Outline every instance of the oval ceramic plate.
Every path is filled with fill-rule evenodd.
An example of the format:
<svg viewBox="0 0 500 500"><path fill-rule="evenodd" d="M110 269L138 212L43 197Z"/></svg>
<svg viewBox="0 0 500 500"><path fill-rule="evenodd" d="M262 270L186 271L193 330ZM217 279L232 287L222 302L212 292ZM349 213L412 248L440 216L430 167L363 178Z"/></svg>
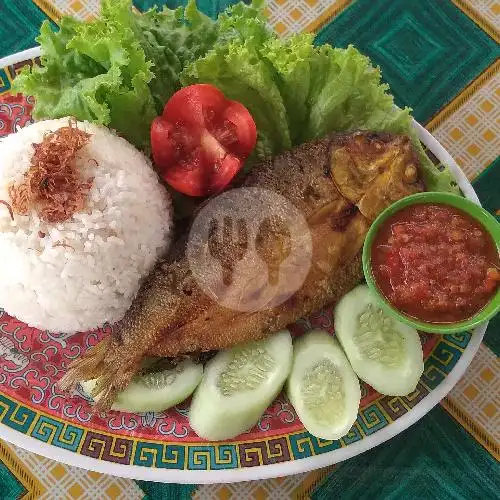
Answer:
<svg viewBox="0 0 500 500"><path fill-rule="evenodd" d="M89 332L69 335L36 330L20 322L0 309L0 437L28 450L65 463L104 473L139 479L181 483L231 482L287 475L323 467L352 457L389 439L409 427L433 408L455 385L471 361L479 346L487 325L480 326L474 332L445 336L421 335L425 361L425 370L416 391L405 397L382 396L362 383L362 398L358 419L348 434L340 440L330 441L315 438L305 430L287 399L282 395L269 407L256 426L248 432L232 440L217 443L201 440L190 428L187 416L189 403L162 413L127 414L118 412L92 416L88 398L80 391L68 399L58 391L55 385L70 363L110 332L111 327ZM33 102L30 98L11 98L0 104L0 136L13 132L31 121L30 113ZM421 140L440 162L450 166L462 191L470 199L479 202L474 190L452 158L427 131L415 122ZM38 52L34 49L0 60L0 72L5 72L7 91L11 81L22 66L35 63ZM293 333L297 335L315 326L333 332L332 311L327 309L293 325Z"/></svg>

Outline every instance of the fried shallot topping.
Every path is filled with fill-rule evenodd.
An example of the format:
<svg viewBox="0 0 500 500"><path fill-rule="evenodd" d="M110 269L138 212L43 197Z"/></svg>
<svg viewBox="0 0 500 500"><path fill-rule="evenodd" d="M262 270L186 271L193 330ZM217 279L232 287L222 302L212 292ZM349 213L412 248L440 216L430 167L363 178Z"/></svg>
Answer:
<svg viewBox="0 0 500 500"><path fill-rule="evenodd" d="M88 193L92 185L93 178L82 180L76 167L75 161L77 152L89 142L90 134L78 129L71 121L68 125L46 135L41 143L33 144L34 152L29 169L20 183L9 186L9 193L14 213L26 216L33 208L42 220L51 223L62 222L71 218L73 214L82 210L85 206Z"/></svg>
<svg viewBox="0 0 500 500"><path fill-rule="evenodd" d="M14 219L13 211L11 205L7 202L3 200L0 200L0 204L1 204L7 207L10 216L13 221Z"/></svg>

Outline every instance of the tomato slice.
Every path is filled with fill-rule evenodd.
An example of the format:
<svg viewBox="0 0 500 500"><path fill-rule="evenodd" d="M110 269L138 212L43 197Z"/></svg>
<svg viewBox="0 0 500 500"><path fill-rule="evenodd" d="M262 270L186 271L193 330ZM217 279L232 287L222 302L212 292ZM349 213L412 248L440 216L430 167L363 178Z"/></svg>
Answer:
<svg viewBox="0 0 500 500"><path fill-rule="evenodd" d="M167 103L162 114L154 120L151 129L151 142L154 161L165 181L178 191L191 196L205 196L222 191L231 181L240 169L255 146L257 135L256 125L250 113L241 103L227 99L222 92L212 85L204 84L196 84L184 88L175 93Z"/></svg>

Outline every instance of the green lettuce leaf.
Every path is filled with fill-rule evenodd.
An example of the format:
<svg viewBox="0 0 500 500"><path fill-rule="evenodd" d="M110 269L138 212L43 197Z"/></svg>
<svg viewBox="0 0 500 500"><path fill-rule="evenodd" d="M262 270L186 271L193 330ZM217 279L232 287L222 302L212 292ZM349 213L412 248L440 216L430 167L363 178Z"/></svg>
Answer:
<svg viewBox="0 0 500 500"><path fill-rule="evenodd" d="M258 139L253 159L274 155L295 145L324 136L329 133L363 129L409 135L421 159L422 170L428 189L455 190L451 175L446 168L442 173L434 166L425 153L413 128L409 109L401 110L395 107L388 85L382 82L379 68L374 68L369 59L352 46L345 49L336 49L328 45L314 46L312 34L300 34L282 40L267 27L260 0L249 6L239 3L220 15L217 21L217 40L212 50L186 65L180 76L182 85L209 83L215 85L229 98L239 101L249 109L257 125Z"/></svg>
<svg viewBox="0 0 500 500"><path fill-rule="evenodd" d="M54 118L68 115L110 126L140 148L149 151L149 127L155 115L160 114L171 95L183 85L198 83L210 83L216 86L229 98L239 101L249 109L257 125L258 141L249 165L256 159L274 155L303 142L322 137L328 133L363 129L409 135L419 155L427 188L433 190L458 191L449 170L436 168L428 158L412 126L410 110L396 108L387 84L382 82L380 70L372 66L369 59L351 46L346 49L336 49L328 45L314 46L312 35L302 34L281 40L268 26L263 13L264 0L255 0L249 6L241 2L227 9L214 21L198 11L195 0L189 0L185 9L152 9L143 14L132 12L132 0L101 0L101 18L89 23L82 23L71 18L63 18L58 33L53 33L48 23L43 24L38 40L42 48L42 67L25 70L15 81L15 89L36 97L35 118Z"/></svg>
<svg viewBox="0 0 500 500"><path fill-rule="evenodd" d="M218 30L218 45L236 39L248 42L255 47L259 47L271 38L277 38L277 34L268 27L266 18L263 13L263 7L266 0L254 0L250 5L240 2L230 7L220 14L217 20Z"/></svg>
<svg viewBox="0 0 500 500"><path fill-rule="evenodd" d="M70 18L63 18L59 32L53 33L48 23L43 23L40 35L37 39L41 46L43 65L21 73L15 81L15 90L34 95L36 99L34 114L35 118L56 118L71 115L80 120L88 120L115 128L122 135L140 148L149 147L149 126L156 113L151 93L148 84L154 76L151 70L151 63L146 58L130 26L128 19L131 15L130 0L102 0L103 17L91 23L83 23Z"/></svg>
<svg viewBox="0 0 500 500"><path fill-rule="evenodd" d="M204 56L187 65L181 74L181 84L186 85L198 83L209 83L217 87L230 99L239 101L250 111L257 126L258 140L252 159L272 156L292 146L285 103L280 90L278 74L272 64L262 55L263 47L267 47L267 43L277 39L277 35L268 28L266 20L262 12L263 1L258 0L250 5L239 3L227 9L217 20L217 41L213 48Z"/></svg>
<svg viewBox="0 0 500 500"><path fill-rule="evenodd" d="M278 75L278 85L285 104L293 145L323 136L329 133L359 130L369 130L408 135L420 159L422 173L428 189L433 190L459 192L449 169L443 168L441 172L427 156L412 125L411 111L408 107L402 110L396 107L388 85L382 82L379 68L373 67L369 59L352 46L345 49L338 49L325 45L313 48L310 35L302 34L284 40L272 40L266 43L261 52L273 65Z"/></svg>
<svg viewBox="0 0 500 500"><path fill-rule="evenodd" d="M91 23L82 23L74 36L67 44L67 49L85 55L100 64L106 71L105 75L113 76L113 85L105 88L101 87L98 93L89 96L110 111L105 120L97 118L100 123L107 124L117 130L131 142L145 149L149 147L149 127L156 114L153 100L148 84L154 77L151 67L152 63L146 59L144 52L128 22L132 14L127 1L106 0L102 1L102 17ZM86 83L82 79L80 83Z"/></svg>
<svg viewBox="0 0 500 500"><path fill-rule="evenodd" d="M276 82L282 97L287 113L287 120L292 144L299 144L309 112L308 99L311 83L314 79L311 75L311 60L314 50L312 43L313 35L296 35L284 40L273 38L266 41L259 53L273 66L276 76Z"/></svg>
<svg viewBox="0 0 500 500"><path fill-rule="evenodd" d="M142 14L133 13L131 0L101 0L101 17L89 23L83 23L68 17L62 19L59 32L53 33L48 23L43 24L38 39L42 53L42 67L25 70L15 81L15 89L36 98L34 113L35 118L54 118L70 115L82 120L88 120L114 128L136 146L148 151L150 125L155 116L161 113L166 102L174 92L180 88L179 73L187 63L203 55L215 42L218 33L214 22L197 10L194 0L184 9L170 10L166 8L160 12L154 9Z"/></svg>
<svg viewBox="0 0 500 500"><path fill-rule="evenodd" d="M346 49L335 49L328 45L324 45L315 49L311 62L316 80L312 87L308 99L310 108L309 119L301 140L307 140L324 135L329 132L352 130L363 127L371 116L380 110L384 111L391 110L393 101L392 96L386 93L388 86L381 83L380 71L372 66L369 59L351 46Z"/></svg>
<svg viewBox="0 0 500 500"><path fill-rule="evenodd" d="M215 22L196 9L195 0L190 0L185 10L181 8L173 10L166 8L159 12L155 7L143 14L134 14L134 32L148 60L152 61L153 65L154 78L149 84L158 115L162 112L165 104L174 92L180 89L180 72L187 64L202 56L215 44L217 36L217 28Z"/></svg>
<svg viewBox="0 0 500 500"><path fill-rule="evenodd" d="M102 66L88 57L77 53L68 53L65 46L74 35L80 23L70 18L64 18L61 23L61 29L57 34L52 31L49 22L42 23L40 35L37 39L43 46L42 55L43 68L34 68L31 74L28 68L22 72L14 81L14 90L37 96L37 103L33 113L36 118L45 117L60 117L62 109L69 107L71 102L79 115L91 117L93 112L101 117L108 115L108 110L97 107L92 111L93 103L87 103L78 92L71 96L65 95L64 90L74 86L79 80L81 74L92 81L86 90L91 92L90 87L97 87L101 82L95 80L103 71Z"/></svg>
<svg viewBox="0 0 500 500"><path fill-rule="evenodd" d="M181 81L184 86L197 83L209 83L219 88L227 98L238 101L245 105L252 115L257 126L258 138L256 153L258 157L265 157L274 155L292 146L288 127L287 114L283 100L276 82L276 75L271 66L261 57L257 47L250 38L246 41L235 39L223 45L219 45L205 56L188 65L181 74Z"/></svg>

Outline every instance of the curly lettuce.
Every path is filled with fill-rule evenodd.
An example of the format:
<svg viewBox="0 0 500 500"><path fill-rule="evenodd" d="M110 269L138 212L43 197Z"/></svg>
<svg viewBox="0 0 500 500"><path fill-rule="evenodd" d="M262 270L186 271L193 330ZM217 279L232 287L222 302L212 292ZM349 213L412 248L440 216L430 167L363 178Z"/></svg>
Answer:
<svg viewBox="0 0 500 500"><path fill-rule="evenodd" d="M268 40L264 43L261 53L272 67L275 73L275 79L287 112L287 121L292 144L297 144L301 142L309 114L309 95L312 83L314 79L311 74L311 59L314 53L314 48L312 44L313 36L308 34L293 36L285 40L274 38Z"/></svg>
<svg viewBox="0 0 500 500"><path fill-rule="evenodd" d="M256 49L250 42L234 41L210 51L207 55L188 66L181 74L181 81L185 85L201 82L211 84L217 87L229 98L243 103L251 113L257 126L258 136L257 152L259 157L272 156L292 146L288 125L286 108L275 80L274 73L264 60L260 58Z"/></svg>
<svg viewBox="0 0 500 500"><path fill-rule="evenodd" d="M69 17L63 18L58 32L53 32L48 21L43 24L37 41L41 44L42 66L23 71L15 81L15 90L36 97L36 103L33 114L36 119L55 118L71 115L80 120L87 120L113 128L131 142L141 149L149 150L149 128L154 117L161 112L166 101L180 86L179 73L187 63L206 53L215 41L216 31L212 20L198 12L193 2L185 9L170 10L166 8L161 12L153 9L142 15L132 12L132 0L101 0L101 17L91 22L84 23Z"/></svg>
<svg viewBox="0 0 500 500"><path fill-rule="evenodd" d="M112 127L141 149L149 151L149 128L154 117L161 113L166 102L181 86L197 83L210 83L216 86L229 98L239 101L249 109L257 125L258 141L251 161L277 154L296 145L331 133L362 129L409 135L420 157L424 177L429 190L458 191L449 169L438 170L428 158L412 126L410 110L396 108L387 84L382 82L379 68L352 46L345 49L333 48L329 45L315 46L312 34L299 34L282 40L270 29L263 14L263 0L255 0L249 6L241 2L227 9L214 21L199 11L194 0L189 0L186 8L151 10L141 14L132 11L132 0L101 0L101 18L86 24L70 18L63 18L59 32L53 33L49 24L45 23L38 38L42 51L42 67L24 71L15 81L15 89L36 97L35 118L54 118L70 115Z"/></svg>
<svg viewBox="0 0 500 500"><path fill-rule="evenodd" d="M153 79L152 62L148 61L133 32L123 21L127 1L104 0L103 5L103 17L91 23L85 23L69 18L62 19L59 32L53 33L48 22L42 24L40 36L36 39L41 44L42 66L21 73L15 81L15 90L36 96L36 103L33 114L37 118L56 118L71 115L81 120L88 120L113 127L129 140L140 147L148 147L149 126L156 113L148 83Z"/></svg>
<svg viewBox="0 0 500 500"><path fill-rule="evenodd" d="M161 12L154 8L143 14L134 14L132 28L148 60L152 61L154 76L149 85L155 104L157 112L160 115L165 104L174 92L180 89L180 73L187 64L202 56L215 45L217 37L217 26L212 20L197 9L194 0L190 0L185 9L179 8L172 10L165 7Z"/></svg>
<svg viewBox="0 0 500 500"><path fill-rule="evenodd" d="M269 30L259 1L249 6L242 3L232 6L219 16L217 23L218 27L217 44L204 56L187 65L181 74L181 84L186 85L197 83L209 83L217 87L229 98L243 103L251 113L257 126L258 140L254 156L260 158L271 156L292 147L286 105L281 94L276 72L272 66L262 55L262 49L268 41L277 38L276 34Z"/></svg>
<svg viewBox="0 0 500 500"><path fill-rule="evenodd" d="M382 82L380 70L372 65L370 59L351 46L345 49L333 48L329 45L315 46L313 35L301 33L283 40L269 30L261 13L262 1L258 0L251 5L238 4L219 16L218 42L208 53L185 66L181 73L181 84L210 83L220 88L227 96L244 104L250 111L257 125L258 137L255 156L259 158L274 155L295 145L324 136L329 133L363 129L409 135L421 159L422 171L428 190L458 191L449 169L438 170L426 155L413 127L409 108L401 109L395 107L388 85Z"/></svg>

